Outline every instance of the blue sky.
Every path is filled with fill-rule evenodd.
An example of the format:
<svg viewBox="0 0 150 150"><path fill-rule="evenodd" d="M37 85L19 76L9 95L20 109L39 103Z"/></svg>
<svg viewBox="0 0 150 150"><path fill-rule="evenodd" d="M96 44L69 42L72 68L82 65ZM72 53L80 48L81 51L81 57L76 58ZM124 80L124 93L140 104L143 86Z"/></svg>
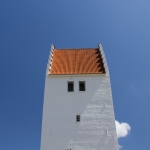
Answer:
<svg viewBox="0 0 150 150"><path fill-rule="evenodd" d="M149 141L150 135L150 115L149 111L150 105L150 52L149 48L150 32L150 1L146 0L128 0L124 1L116 0L93 0L95 1L87 0L69 0L63 1L53 0L29 0L24 1L14 0L15 1L6 0L0 2L0 87L0 150L40 150L40 141L42 112L44 88L46 66L49 54L50 45L54 44L56 48L64 48L97 47L100 42L105 52L110 71L114 104L116 120L120 122L127 122L132 128L130 133L127 137L119 139L119 144L123 146L122 150L146 150L150 149L150 145Z"/></svg>

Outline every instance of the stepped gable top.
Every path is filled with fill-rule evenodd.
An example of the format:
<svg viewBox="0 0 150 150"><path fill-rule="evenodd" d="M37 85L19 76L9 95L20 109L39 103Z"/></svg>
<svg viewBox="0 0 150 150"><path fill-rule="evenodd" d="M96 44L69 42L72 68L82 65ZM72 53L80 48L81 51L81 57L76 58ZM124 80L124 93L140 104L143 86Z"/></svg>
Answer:
<svg viewBox="0 0 150 150"><path fill-rule="evenodd" d="M53 49L53 54L51 58L51 62L49 72L50 75L57 75L82 74L104 74L106 73L104 65L102 58L101 52L100 52L99 48L82 48L78 49Z"/></svg>

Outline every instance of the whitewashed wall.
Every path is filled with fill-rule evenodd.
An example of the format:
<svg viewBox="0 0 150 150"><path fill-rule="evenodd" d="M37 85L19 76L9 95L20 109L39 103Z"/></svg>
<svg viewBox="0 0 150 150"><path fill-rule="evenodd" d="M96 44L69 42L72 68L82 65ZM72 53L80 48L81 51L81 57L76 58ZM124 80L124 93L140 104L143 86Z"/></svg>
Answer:
<svg viewBox="0 0 150 150"><path fill-rule="evenodd" d="M46 76L45 89L44 97L43 118L42 125L41 146L41 150L63 150L67 149L76 150L118 150L118 145L116 133L114 113L113 106L111 90L110 85L109 76L101 75L85 75L87 76L80 75L73 76ZM67 81L74 81L74 92L67 92ZM85 81L86 87L86 92L79 92L79 81ZM81 115L81 122L79 123L76 122L76 115Z"/></svg>

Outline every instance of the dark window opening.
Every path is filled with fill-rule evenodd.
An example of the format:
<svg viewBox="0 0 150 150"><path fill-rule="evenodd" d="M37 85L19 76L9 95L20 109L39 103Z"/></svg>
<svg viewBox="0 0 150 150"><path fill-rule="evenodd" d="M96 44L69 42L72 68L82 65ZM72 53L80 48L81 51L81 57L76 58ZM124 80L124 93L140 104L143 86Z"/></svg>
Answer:
<svg viewBox="0 0 150 150"><path fill-rule="evenodd" d="M79 81L79 91L85 91L85 81Z"/></svg>
<svg viewBox="0 0 150 150"><path fill-rule="evenodd" d="M76 122L80 122L80 115L76 115Z"/></svg>
<svg viewBox="0 0 150 150"><path fill-rule="evenodd" d="M72 82L68 82L68 92L70 92L74 91L74 83Z"/></svg>

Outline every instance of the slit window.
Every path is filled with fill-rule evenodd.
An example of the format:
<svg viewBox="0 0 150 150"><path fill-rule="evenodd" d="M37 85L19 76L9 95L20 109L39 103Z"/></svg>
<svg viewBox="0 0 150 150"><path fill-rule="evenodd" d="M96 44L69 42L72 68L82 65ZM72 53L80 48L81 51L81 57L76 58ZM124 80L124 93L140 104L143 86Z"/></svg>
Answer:
<svg viewBox="0 0 150 150"><path fill-rule="evenodd" d="M74 82L68 82L68 92L73 92L74 90Z"/></svg>
<svg viewBox="0 0 150 150"><path fill-rule="evenodd" d="M80 115L76 115L76 122L80 122Z"/></svg>
<svg viewBox="0 0 150 150"><path fill-rule="evenodd" d="M79 81L79 91L85 91L85 81Z"/></svg>

